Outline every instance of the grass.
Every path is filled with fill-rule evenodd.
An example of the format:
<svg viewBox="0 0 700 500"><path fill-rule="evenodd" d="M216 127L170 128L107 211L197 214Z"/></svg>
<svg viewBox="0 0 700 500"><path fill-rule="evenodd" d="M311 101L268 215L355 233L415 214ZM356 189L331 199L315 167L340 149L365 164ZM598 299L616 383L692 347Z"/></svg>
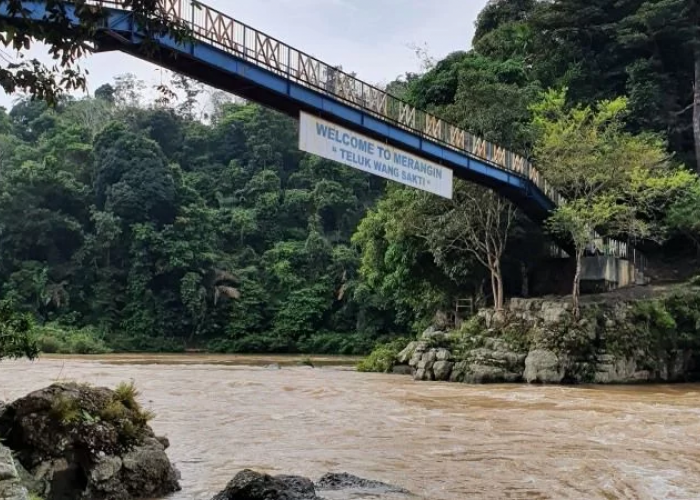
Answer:
<svg viewBox="0 0 700 500"><path fill-rule="evenodd" d="M100 412L100 416L104 421L111 422L117 421L124 418L127 414L127 410L125 406L119 401L115 400L107 404Z"/></svg>
<svg viewBox="0 0 700 500"><path fill-rule="evenodd" d="M144 427L147 423L155 418L155 414L152 411L142 408L136 399L140 396L140 392L136 388L133 381L120 383L115 390L114 401L105 410L114 415L119 414L118 405L122 405L126 409L131 410L133 423L137 426Z"/></svg>
<svg viewBox="0 0 700 500"><path fill-rule="evenodd" d="M140 396L140 392L136 388L133 381L127 382L121 382L115 389L115 401L119 402L128 409L133 410L139 409L139 405L137 401L138 396Z"/></svg>
<svg viewBox="0 0 700 500"><path fill-rule="evenodd" d="M51 416L62 423L64 426L75 422L79 419L81 414L78 403L75 399L59 395L52 404L50 411Z"/></svg>

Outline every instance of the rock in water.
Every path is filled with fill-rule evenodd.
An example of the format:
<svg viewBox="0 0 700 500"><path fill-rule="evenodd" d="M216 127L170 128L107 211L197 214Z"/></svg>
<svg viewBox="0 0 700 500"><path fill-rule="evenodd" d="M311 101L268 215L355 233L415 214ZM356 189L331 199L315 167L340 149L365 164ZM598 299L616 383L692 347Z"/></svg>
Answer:
<svg viewBox="0 0 700 500"><path fill-rule="evenodd" d="M390 485L382 482L365 479L346 473L327 473L316 483L316 487L320 490L336 491L337 490L375 490L379 492L409 494L407 490Z"/></svg>
<svg viewBox="0 0 700 500"><path fill-rule="evenodd" d="M149 416L135 401L136 392L132 387L126 386L117 391L80 384L62 383L37 391L15 401L6 407L0 416L0 436L15 454L21 464L35 480L33 486L44 500L127 500L160 497L179 490L178 476L165 453L166 440L159 440L147 424Z"/></svg>
<svg viewBox="0 0 700 500"><path fill-rule="evenodd" d="M316 496L314 485L309 479L298 476L272 476L248 470L242 470L228 484L224 490L211 500L322 500Z"/></svg>

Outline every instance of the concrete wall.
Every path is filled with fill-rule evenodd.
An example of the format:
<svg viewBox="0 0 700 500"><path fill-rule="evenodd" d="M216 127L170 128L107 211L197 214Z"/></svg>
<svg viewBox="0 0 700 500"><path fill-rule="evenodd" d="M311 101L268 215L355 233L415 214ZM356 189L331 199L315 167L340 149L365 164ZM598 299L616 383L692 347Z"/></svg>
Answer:
<svg viewBox="0 0 700 500"><path fill-rule="evenodd" d="M592 256L583 258L581 289L583 294L600 293L619 288L644 284L648 281L643 271L637 268L632 261L610 256ZM532 270L530 281L530 289L532 296L557 295L567 295L571 293L571 288L575 272L575 264L574 259L562 259L550 258L542 261Z"/></svg>
<svg viewBox="0 0 700 500"><path fill-rule="evenodd" d="M630 261L611 256L595 256L591 257L584 257L582 264L582 274L581 278L582 282L605 282L613 288L621 288L637 284L637 272L633 263Z"/></svg>

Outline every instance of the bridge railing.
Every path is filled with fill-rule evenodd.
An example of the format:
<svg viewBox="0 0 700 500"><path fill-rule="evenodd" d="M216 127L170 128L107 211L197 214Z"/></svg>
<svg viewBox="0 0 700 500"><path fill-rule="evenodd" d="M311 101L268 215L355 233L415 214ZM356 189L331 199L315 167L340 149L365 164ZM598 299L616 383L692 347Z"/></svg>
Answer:
<svg viewBox="0 0 700 500"><path fill-rule="evenodd" d="M333 97L361 110L442 145L477 158L490 165L531 181L558 207L562 199L527 159L470 133L436 116L416 108L406 102L335 67L323 62L196 0L160 0L162 16L179 21L190 27L195 37L275 73L282 75L316 91ZM88 4L123 9L129 4L124 0L88 0Z"/></svg>

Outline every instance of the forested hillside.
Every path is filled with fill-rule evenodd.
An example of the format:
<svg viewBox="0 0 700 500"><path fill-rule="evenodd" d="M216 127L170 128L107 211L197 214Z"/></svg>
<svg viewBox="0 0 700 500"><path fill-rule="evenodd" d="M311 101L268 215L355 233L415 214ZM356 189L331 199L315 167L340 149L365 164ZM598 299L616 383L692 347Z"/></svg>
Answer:
<svg viewBox="0 0 700 500"><path fill-rule="evenodd" d="M192 118L190 108L136 107L135 86L121 86L116 93L109 86L100 90L97 98L63 102L54 110L39 102L20 101L9 113L0 113L0 280L3 298L34 314L42 322L52 322L68 328L92 327L87 333L105 339L110 347L121 349L181 349L186 346L239 351L355 351L370 348L373 332L391 330L391 323L384 325L363 318L372 312L352 300L358 257L349 241L355 226L382 189L382 182L335 164L299 153L294 121L251 104L222 104L210 126Z"/></svg>
<svg viewBox="0 0 700 500"><path fill-rule="evenodd" d="M256 105L215 101L206 118L194 110L201 97L197 86L179 77L173 82L181 98L148 103L140 83L124 77L81 101L63 97L53 109L38 101L20 100L10 111L0 110L0 299L36 317L44 350L177 350L194 347L218 351L336 352L361 353L388 336L410 334L430 322L438 311L452 311L456 299L470 297L479 305L528 292L536 265L545 248L542 231L491 192L460 182L451 202L372 178L343 166L298 152L295 122ZM533 159L544 123L554 114L543 102L557 103L560 117L578 106L609 107L630 138L668 153L663 165L696 168L700 141L700 58L697 6L689 0L554 0L492 0L478 18L472 51L455 53L436 63L427 59L425 75L410 74L388 85L392 92L479 135ZM652 215L662 220L656 241L680 236L691 248L700 238L700 188L693 188ZM648 151L647 158L659 158L658 150ZM615 236L633 234L624 227Z"/></svg>

